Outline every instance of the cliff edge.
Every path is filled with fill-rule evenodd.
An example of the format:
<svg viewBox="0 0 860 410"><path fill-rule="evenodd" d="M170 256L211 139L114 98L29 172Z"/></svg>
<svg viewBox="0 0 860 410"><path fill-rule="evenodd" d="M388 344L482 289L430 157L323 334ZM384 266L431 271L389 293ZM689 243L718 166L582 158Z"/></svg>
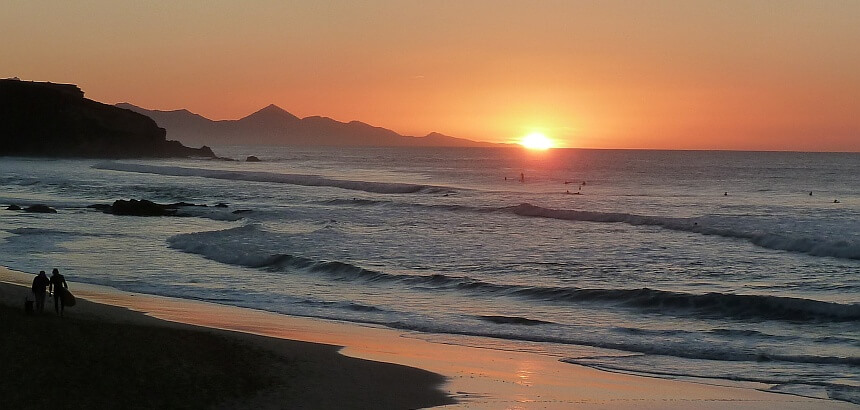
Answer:
<svg viewBox="0 0 860 410"><path fill-rule="evenodd" d="M81 89L75 85L25 81L14 79L0 79L0 156L31 156L109 158L180 157L194 156L215 158L215 154L206 145L198 149L187 147L176 141L166 140L166 131L147 116L125 109L87 99Z"/></svg>

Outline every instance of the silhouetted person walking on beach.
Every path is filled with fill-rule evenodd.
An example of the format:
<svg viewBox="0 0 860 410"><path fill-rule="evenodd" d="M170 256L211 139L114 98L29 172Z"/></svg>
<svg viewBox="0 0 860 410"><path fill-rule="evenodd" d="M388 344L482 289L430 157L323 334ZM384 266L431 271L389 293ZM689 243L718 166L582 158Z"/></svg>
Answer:
<svg viewBox="0 0 860 410"><path fill-rule="evenodd" d="M32 290L34 294L35 298L36 306L36 312L42 313L44 309L46 295L47 289L50 284L50 280L46 275L44 271L40 271L40 272L34 279L32 285Z"/></svg>
<svg viewBox="0 0 860 410"><path fill-rule="evenodd" d="M61 316L63 316L64 306L63 296L68 287L66 282L64 276L59 273L58 269L54 268L50 280L49 290L53 292L55 308L55 312Z"/></svg>

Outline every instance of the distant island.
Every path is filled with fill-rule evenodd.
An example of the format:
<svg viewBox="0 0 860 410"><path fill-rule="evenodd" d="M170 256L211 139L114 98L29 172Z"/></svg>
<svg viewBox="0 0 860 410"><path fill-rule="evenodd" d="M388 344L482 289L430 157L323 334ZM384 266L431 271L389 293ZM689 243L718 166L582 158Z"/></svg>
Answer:
<svg viewBox="0 0 860 410"><path fill-rule="evenodd" d="M275 145L298 146L380 146L403 147L495 147L508 145L474 141L448 136L434 132L422 137L405 136L388 129L374 126L359 121L341 122L327 117L315 116L300 118L273 104L238 120L212 120L184 109L171 111L149 110L127 103L120 103L115 106L142 114L151 118L161 127L166 129L170 137L188 144L227 145Z"/></svg>
<svg viewBox="0 0 860 410"><path fill-rule="evenodd" d="M158 126L152 119L133 111L98 102L85 98L82 90L74 84L58 84L47 82L22 81L17 79L0 79L0 156L32 156L106 158L199 157L215 158L215 154L208 147L192 148L183 145L179 142L167 140L165 129Z"/></svg>

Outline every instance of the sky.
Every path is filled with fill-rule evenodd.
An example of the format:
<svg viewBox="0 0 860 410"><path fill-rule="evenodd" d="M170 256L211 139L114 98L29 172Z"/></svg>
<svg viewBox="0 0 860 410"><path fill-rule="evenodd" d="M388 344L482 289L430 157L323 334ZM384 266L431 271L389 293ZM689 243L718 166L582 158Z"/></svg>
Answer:
<svg viewBox="0 0 860 410"><path fill-rule="evenodd" d="M513 142L534 131L545 134L561 147L606 148L834 151L860 151L860 0L587 1L438 0L434 1L125 1L121 0L37 1L4 0L0 6L0 77L78 84L91 99L108 103L128 102L150 109L186 109L212 119L237 119L273 103L301 117L320 115L343 121L358 120L416 137L434 132L481 141Z"/></svg>

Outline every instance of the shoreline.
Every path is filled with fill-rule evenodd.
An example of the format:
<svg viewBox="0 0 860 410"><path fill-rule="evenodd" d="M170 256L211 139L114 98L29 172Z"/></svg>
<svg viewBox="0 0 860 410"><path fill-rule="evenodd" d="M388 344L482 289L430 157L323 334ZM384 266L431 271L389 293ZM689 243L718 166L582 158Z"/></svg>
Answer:
<svg viewBox="0 0 860 410"><path fill-rule="evenodd" d="M0 268L0 328L3 332L0 354L0 395L8 406L22 408L52 408L63 402L81 408L113 408L264 409L299 408L314 409L396 409L439 406L453 401L438 387L445 381L442 376L416 368L349 357L338 353L340 346L269 337L231 330L166 320L115 304L93 301L92 293L133 298L140 296L91 285L69 282L70 288L76 295L77 305L66 308L64 318L55 315L50 297L43 313L24 314L22 303L31 288L23 283L33 276Z"/></svg>
<svg viewBox="0 0 860 410"><path fill-rule="evenodd" d="M558 358L531 352L502 350L480 345L481 338L472 338L478 347L429 341L427 335L375 326L293 316L211 303L126 292L103 286L70 282L70 288L84 303L68 309L68 317L89 316L99 320L135 321L146 326L184 327L189 326L217 329L242 343L266 346L273 352L281 341L309 344L319 349L328 349L338 356L374 362L367 369L393 364L415 371L440 375L447 380L436 391L438 400L443 392L458 402L453 404L435 403L445 409L484 408L560 409L565 408L601 409L634 408L718 409L728 406L745 409L764 409L778 407L785 409L825 408L829 409L858 408L852 403L762 391L752 387L726 386L687 381L611 372L562 362ZM27 292L33 275L0 267L0 282L26 286ZM398 390L396 384L404 380L377 379L378 373L373 369L370 383ZM331 360L316 355L308 360Z"/></svg>

